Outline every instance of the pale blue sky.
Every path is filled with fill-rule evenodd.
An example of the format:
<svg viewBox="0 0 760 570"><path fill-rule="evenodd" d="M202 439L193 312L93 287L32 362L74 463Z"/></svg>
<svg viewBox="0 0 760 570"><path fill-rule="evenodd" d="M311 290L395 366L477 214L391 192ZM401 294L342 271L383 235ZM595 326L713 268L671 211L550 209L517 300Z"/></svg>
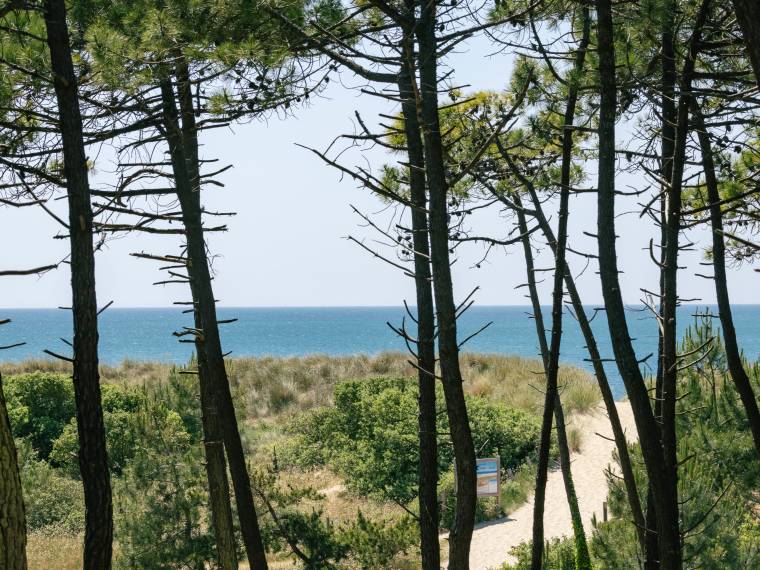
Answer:
<svg viewBox="0 0 760 570"><path fill-rule="evenodd" d="M236 210L240 214L229 221L230 232L210 238L217 275L214 283L217 296L225 306L318 306L397 305L414 299L412 281L343 238L347 235L374 237L352 212L349 203L368 213L382 210L382 204L361 189L294 143L324 148L337 134L353 131L353 111L358 110L367 121L374 121L379 112L394 112L394 107L379 99L348 90L334 80L324 97L286 120L274 119L203 134L204 154L235 166L222 177L227 188L207 190L205 201L211 209ZM129 258L129 253L144 250L162 254L177 251L171 238L142 234L113 240L97 258L98 297L102 304L113 299L116 306L165 306L188 297L184 286L153 287L151 283L162 278L152 263ZM525 278L521 249L512 246L507 253L495 251L481 269L469 269L482 256L482 246L471 245L461 251L454 273L456 295L461 298L479 284L478 304L525 304L524 289L514 290ZM50 263L65 256L67 241L51 239L58 229L40 210L0 208L0 241L3 245L0 269L26 267ZM656 230L635 213L618 218L619 246L625 301L636 304L641 297L640 287L656 290L657 272L645 248ZM0 307L52 307L71 304L66 266L42 277L0 278ZM490 45L478 40L453 57L457 84L470 83L475 89L501 88L508 80L511 58L503 53L488 57ZM595 251L594 242L581 232L595 232L596 218L595 197L572 198L570 223L573 248ZM681 297L713 302L712 282L694 276L703 257L700 251L682 256ZM732 297L735 303L754 303L760 275L745 267L730 273ZM495 210L477 216L478 234L503 236L510 227ZM578 283L586 303L598 303L601 298L594 267L590 266ZM366 155L373 167L393 159L376 150ZM636 199L619 199L618 212L636 210ZM576 274L585 266L585 260L570 256ZM108 164L101 164L96 180L107 180ZM706 232L689 233L690 239L705 244ZM622 176L618 184L639 184L643 181ZM344 84L359 84L348 74L343 75ZM537 265L548 266L548 258L541 256Z"/></svg>

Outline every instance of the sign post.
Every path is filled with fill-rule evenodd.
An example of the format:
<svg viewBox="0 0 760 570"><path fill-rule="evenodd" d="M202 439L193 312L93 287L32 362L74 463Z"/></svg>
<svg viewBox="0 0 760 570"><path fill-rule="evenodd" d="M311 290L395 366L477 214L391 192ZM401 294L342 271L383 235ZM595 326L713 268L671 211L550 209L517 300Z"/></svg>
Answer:
<svg viewBox="0 0 760 570"><path fill-rule="evenodd" d="M500 456L493 458L480 458L476 460L476 483L477 497L498 497L500 494Z"/></svg>

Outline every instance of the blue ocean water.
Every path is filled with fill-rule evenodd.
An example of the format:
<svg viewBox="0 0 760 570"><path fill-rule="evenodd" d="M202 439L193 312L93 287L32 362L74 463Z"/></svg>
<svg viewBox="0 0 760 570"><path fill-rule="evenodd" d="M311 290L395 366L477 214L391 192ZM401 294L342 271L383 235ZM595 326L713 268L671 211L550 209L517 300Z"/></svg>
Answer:
<svg viewBox="0 0 760 570"><path fill-rule="evenodd" d="M238 318L237 322L222 326L223 347L235 356L279 355L288 356L321 353L332 355L371 354L389 350L406 350L402 340L393 333L386 323L399 325L406 312L403 307L326 307L322 308L219 308L220 319ZM179 343L171 333L191 324L191 317L174 308L109 308L100 316L100 358L103 363L116 364L125 359L186 363L192 352L192 345ZM462 340L490 321L494 323L462 347L464 351L512 354L528 357L537 357L538 349L534 324L526 306L473 306L460 318L459 335ZM71 316L68 311L55 309L0 309L0 318L10 318L13 322L0 328L0 346L26 342L24 346L0 352L0 362L46 357L42 351L46 348L61 354L70 354L70 349L61 339L71 339ZM733 311L740 344L749 359L760 357L760 305L736 305ZM631 307L628 312L628 324L640 358L656 351L657 329L655 320L640 307ZM571 316L565 315L561 361L591 369L580 328ZM592 323L603 358L612 358L612 352L605 315L602 310ZM715 307L682 306L677 320L681 331L695 322L694 313L717 312ZM606 366L617 397L624 394L622 383L613 363ZM545 308L545 319L549 319L549 308ZM649 364L656 366L653 357Z"/></svg>

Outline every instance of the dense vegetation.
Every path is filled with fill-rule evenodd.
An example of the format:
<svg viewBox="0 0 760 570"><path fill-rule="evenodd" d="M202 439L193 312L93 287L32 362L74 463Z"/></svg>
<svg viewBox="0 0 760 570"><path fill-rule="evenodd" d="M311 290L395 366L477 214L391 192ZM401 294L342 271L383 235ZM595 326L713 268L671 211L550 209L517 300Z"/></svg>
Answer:
<svg viewBox="0 0 760 570"><path fill-rule="evenodd" d="M228 366L237 386L235 393L249 451L262 458L253 476L267 548L278 558L289 559L293 543L310 558L312 568L341 567L374 568L417 564L413 537L416 523L407 511L415 512L417 449L414 438L417 391L411 369L402 354L384 354L376 357L280 359L273 358L229 360ZM114 483L116 566L127 568L199 568L214 555L214 542L208 528L196 379L183 368L125 362L121 367L104 368L103 402L107 444ZM70 379L58 364L19 363L5 381L8 411L17 445L32 545L77 540L85 528L81 486L78 481L74 394ZM539 362L491 356L463 355L467 367L473 372L467 387L475 440L486 456L499 452L504 470L503 497L479 504L478 519L497 518L527 498L531 478L524 476L535 457L538 439L538 393L525 382ZM445 415L440 414L440 456L442 525L451 524L453 503L452 455L446 437ZM574 413L584 413L599 400L588 375L570 367L562 372ZM36 553L31 562L37 569L54 560L63 567L76 564L79 556L74 548L70 555ZM504 394L510 394L522 407L507 408ZM501 370L511 370L511 376L499 376ZM270 506L277 515L276 520L267 511Z"/></svg>
<svg viewBox="0 0 760 570"><path fill-rule="evenodd" d="M750 435L737 392L729 380L725 349L709 320L688 331L680 349L686 353L709 341L713 349L696 365L678 374L683 393L678 405L679 454L684 458L684 467L679 483L680 494L688 499L683 506L684 527L687 537L685 554L690 568L720 569L727 568L748 569L760 566L760 527L756 514L758 502L757 490L760 483L760 468L754 454ZM595 569L604 570L639 567L643 554L637 542L624 486L617 476L608 475L610 487L609 500L610 511L614 518L606 522L596 521L590 545ZM551 570L570 570L575 568L573 541L556 539L546 544L547 556L544 567ZM530 545L524 543L513 552L517 559L517 564L504 566L504 570L522 570L530 567ZM639 488L646 489L646 476L638 444L631 444ZM747 365L754 386L760 386L760 360Z"/></svg>

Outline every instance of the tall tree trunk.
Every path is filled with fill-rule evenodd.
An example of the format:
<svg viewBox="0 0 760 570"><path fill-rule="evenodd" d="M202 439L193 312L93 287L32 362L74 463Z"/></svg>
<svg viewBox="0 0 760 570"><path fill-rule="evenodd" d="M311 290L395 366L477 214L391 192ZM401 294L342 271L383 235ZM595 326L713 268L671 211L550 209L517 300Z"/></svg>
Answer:
<svg viewBox="0 0 760 570"><path fill-rule="evenodd" d="M661 89L661 151L659 172L661 181L659 202L660 206L659 218L660 232L659 255L659 289L658 318L663 321L665 289L665 255L667 244L667 198L668 188L672 175L677 116L675 93L677 78L675 42L675 1L669 0L664 11L661 38L662 42L661 63L662 84ZM649 482L647 495L646 536L646 546L644 552L646 570L655 570L659 568L659 546L656 515L651 482ZM664 358L664 328L658 325L657 372L655 382L654 413L659 425L662 417Z"/></svg>
<svg viewBox="0 0 760 570"><path fill-rule="evenodd" d="M241 532L251 570L265 570L268 566L252 492L248 470L225 365L219 330L216 308L202 227L202 209L200 203L200 169L197 130L188 70L185 61L180 58L178 68L178 94L182 118L182 132L193 200L188 203L193 223L186 227L188 239L188 256L191 266L191 277L195 282L198 297L194 301L201 320L206 359L212 386L220 407L225 446L235 495ZM181 202L184 219L186 209ZM190 236L193 232L192 247Z"/></svg>
<svg viewBox="0 0 760 570"><path fill-rule="evenodd" d="M420 3L420 14L416 29L419 44L418 65L420 73L420 116L424 139L425 168L429 191L429 226L432 270L439 339L438 346L444 392L454 452L457 477L457 497L454 521L449 536L449 568L459 570L469 569L469 552L474 523L476 500L476 471L475 453L464 394L458 355L457 324L449 254L448 193L445 162L438 113L438 98L436 18L436 2Z"/></svg>
<svg viewBox="0 0 760 570"><path fill-rule="evenodd" d="M545 407L550 406L549 398L553 396L554 415L556 421L561 470L572 521L575 540L576 569L590 569L591 563L585 533L572 477L565 420L558 389L559 357L562 329L562 306L566 268L566 251L569 201L573 147L573 126L580 82L590 35L590 18L588 7L583 7L583 32L576 54L573 72L568 79L569 86L568 97L563 120L558 239L554 242L555 268L552 315L552 327L551 346L547 346L543 317L533 270L533 259L524 211L517 211L528 273L528 283L547 382ZM542 427L541 444L534 505L532 567L536 570L542 568L544 543L543 522L545 492L551 437L551 420L545 408Z"/></svg>
<svg viewBox="0 0 760 570"><path fill-rule="evenodd" d="M737 20L740 25L751 63L758 86L760 89L760 3L756 0L732 0L736 12Z"/></svg>
<svg viewBox="0 0 760 570"><path fill-rule="evenodd" d="M680 535L678 511L678 498L668 483L659 431L649 399L647 388L640 370L627 325L619 280L616 249L615 220L615 133L617 87L616 82L614 32L611 0L597 0L597 37L599 58L600 98L598 190L598 229L597 233L600 275L609 329L616 361L630 400L636 423L647 472L651 481L661 543L671 546L665 549L667 556L661 559L661 565L668 570L680 570Z"/></svg>
<svg viewBox="0 0 760 570"><path fill-rule="evenodd" d="M15 443L12 434L7 411L2 382L2 377L0 374L0 567L6 570L26 570L27 566L26 549L27 538L25 512Z"/></svg>
<svg viewBox="0 0 760 570"><path fill-rule="evenodd" d="M64 0L45 0L45 21L60 122L69 213L70 261L72 291L73 339L73 381L79 442L79 464L84 490L86 515L85 524L84 566L85 570L106 570L111 569L113 528L111 490L98 370L98 335L93 236L93 217L76 77L74 72Z"/></svg>
<svg viewBox="0 0 760 570"><path fill-rule="evenodd" d="M645 552L645 521L632 465L626 437L621 423L616 405L592 328L573 278L569 264L566 263L565 274L565 283L575 315L584 338L589 355L610 422L619 457L619 461L628 499L642 552ZM536 219L552 250L556 248L556 240L546 217L543 212L542 205L535 190L529 188Z"/></svg>
<svg viewBox="0 0 760 570"><path fill-rule="evenodd" d="M546 365L546 388L534 502L531 570L541 570L543 563L544 540L543 521L545 494L551 437L552 417L556 410L560 410L558 388L559 357L561 344L564 285L566 258L567 228L572 148L571 130L566 128L563 131L563 149L562 182L558 215L559 219L555 258L555 268L552 305L552 323L551 338ZM579 512L575 512L579 516L573 520L577 548L581 545L581 550L576 552L577 559L583 563L585 567L589 567L588 553ZM569 451L565 449L566 456L560 459L568 468L565 484L569 499L575 495L569 469ZM571 94L565 117L565 126L569 115L571 127L575 103ZM562 421L562 426L558 426L558 430L564 432L564 419L561 410L557 419ZM568 446L565 438L564 446ZM582 546L580 539L583 535Z"/></svg>
<svg viewBox="0 0 760 570"><path fill-rule="evenodd" d="M692 100L693 117L700 144L704 174L710 208L710 219L712 234L712 257L717 301L729 372L744 406L753 439L758 455L760 455L760 413L754 391L743 363L734 325L727 282L724 235L720 196L716 174L711 142L700 110L695 100Z"/></svg>
<svg viewBox="0 0 760 570"><path fill-rule="evenodd" d="M665 249L663 260L663 281L661 326L662 332L662 425L661 432L664 464L666 473L667 496L676 496L675 512L677 517L678 507L678 441L677 436L678 362L677 313L679 303L677 287L679 244L681 220L681 196L686 156L691 95L691 84L701 33L709 8L709 0L703 0L689 44L689 50L685 60L679 84L679 96L676 119L673 155L670 162L671 176L666 192ZM667 539L659 526L659 548L661 564L665 567L665 559L681 565L681 540Z"/></svg>
<svg viewBox="0 0 760 570"><path fill-rule="evenodd" d="M555 403L555 421L557 426L558 444L560 455L560 463L566 495L570 511L576 545L576 568L590 568L590 562L585 534L572 476L569 447L566 431L566 423L558 391ZM545 374L547 376L550 359L542 311L535 278L534 262L526 218L524 211L520 208L517 212L518 220L518 230L521 234L526 265L527 281ZM521 202L519 195L515 195L514 202L521 208Z"/></svg>
<svg viewBox="0 0 760 570"><path fill-rule="evenodd" d="M217 398L217 392L209 379L209 373L202 333L196 335L195 342L197 353L203 433L210 507L217 550L217 557L220 568L224 570L235 570L238 565L227 474L220 414ZM200 210L199 193L192 191L192 178L188 175L187 160L182 140L175 101L175 94L168 79L161 84L163 117L177 191L183 210ZM202 332L202 322L198 308L197 281L194 277L193 267L188 253L188 273L193 300L195 328Z"/></svg>
<svg viewBox="0 0 760 570"><path fill-rule="evenodd" d="M417 356L419 395L419 419L418 423L420 458L418 477L422 569L427 570L440 570L439 513L437 490L438 482L435 356L435 320L431 279L424 153L417 112L413 33L405 31L401 69L398 83L401 100L409 164L409 183L413 206L411 211L414 254L414 266L417 307Z"/></svg>

